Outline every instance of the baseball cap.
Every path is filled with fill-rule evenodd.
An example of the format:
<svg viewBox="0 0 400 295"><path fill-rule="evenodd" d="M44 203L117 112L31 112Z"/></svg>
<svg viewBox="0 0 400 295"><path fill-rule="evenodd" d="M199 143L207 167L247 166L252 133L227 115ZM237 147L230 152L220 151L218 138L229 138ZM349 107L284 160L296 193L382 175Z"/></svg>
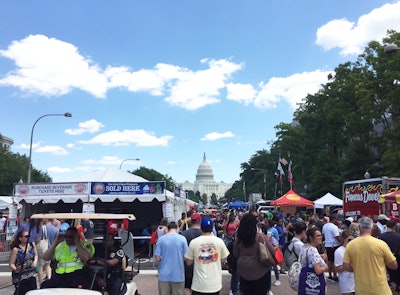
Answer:
<svg viewBox="0 0 400 295"><path fill-rule="evenodd" d="M391 219L384 214L380 214L378 217L378 220L387 220L387 221Z"/></svg>
<svg viewBox="0 0 400 295"><path fill-rule="evenodd" d="M354 222L354 219L351 217L349 217L344 220L350 221L350 223Z"/></svg>
<svg viewBox="0 0 400 295"><path fill-rule="evenodd" d="M213 225L213 221L210 217L206 216L202 218L201 223L201 228L212 227Z"/></svg>
<svg viewBox="0 0 400 295"><path fill-rule="evenodd" d="M192 220L196 222L200 222L202 219L201 215L198 213L194 213L190 216L191 220Z"/></svg>

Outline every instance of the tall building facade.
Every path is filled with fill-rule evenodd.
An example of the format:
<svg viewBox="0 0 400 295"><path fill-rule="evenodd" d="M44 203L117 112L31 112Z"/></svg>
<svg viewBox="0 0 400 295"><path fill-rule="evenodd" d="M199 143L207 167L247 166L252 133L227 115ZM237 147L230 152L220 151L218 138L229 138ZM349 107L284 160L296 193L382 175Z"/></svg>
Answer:
<svg viewBox="0 0 400 295"><path fill-rule="evenodd" d="M194 183L187 181L177 184L184 190L190 190L195 192L199 191L200 195L207 194L209 199L213 193L219 198L224 197L226 191L232 187L233 183L218 182L214 181L214 176L212 168L210 164L206 159L206 155L204 152L203 160L200 164L197 170L196 179Z"/></svg>

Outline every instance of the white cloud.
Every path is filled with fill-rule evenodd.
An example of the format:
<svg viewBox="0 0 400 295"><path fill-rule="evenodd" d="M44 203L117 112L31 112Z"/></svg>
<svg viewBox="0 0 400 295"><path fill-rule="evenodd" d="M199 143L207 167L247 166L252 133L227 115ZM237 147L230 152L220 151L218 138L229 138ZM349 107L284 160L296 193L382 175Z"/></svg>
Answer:
<svg viewBox="0 0 400 295"><path fill-rule="evenodd" d="M78 143L85 144L99 144L107 146L120 146L132 144L136 144L138 146L168 146L169 142L173 137L168 135L157 137L151 132L149 132L142 130L125 130L121 131L117 130L113 130L96 136L89 140L85 141L81 141Z"/></svg>
<svg viewBox="0 0 400 295"><path fill-rule="evenodd" d="M201 141L214 141L219 139L224 138L234 137L234 134L232 132L228 131L227 132L221 133L216 132L212 132L207 134L202 138L201 137Z"/></svg>
<svg viewBox="0 0 400 295"><path fill-rule="evenodd" d="M0 56L6 57L15 61L17 69L10 73L4 78L0 80L0 85L17 87L28 93L46 96L57 96L69 93L74 88L78 88L88 92L97 97L105 97L107 89L107 81L104 75L100 73L100 69L88 59L80 55L77 48L72 44L42 35L31 35L19 41L13 41L7 50L0 50Z"/></svg>
<svg viewBox="0 0 400 295"><path fill-rule="evenodd" d="M89 121L79 123L79 128L73 129L66 129L65 132L66 133L70 135L80 135L86 133L94 133L98 131L102 128L104 127L104 125L96 120L94 119L90 119L92 120L87 120Z"/></svg>
<svg viewBox="0 0 400 295"><path fill-rule="evenodd" d="M72 171L72 169L70 168L64 168L56 166L53 166L48 168L48 172L55 173L67 173Z"/></svg>
<svg viewBox="0 0 400 295"><path fill-rule="evenodd" d="M68 168L64 168L56 166L52 166L52 167L47 168L48 172L55 173L68 173L76 171L84 171L88 172L93 171L93 167L89 166L80 166Z"/></svg>
<svg viewBox="0 0 400 295"><path fill-rule="evenodd" d="M253 101L257 93L257 92L251 84L228 83L226 86L227 92L227 99L235 101L248 105Z"/></svg>
<svg viewBox="0 0 400 295"><path fill-rule="evenodd" d="M47 153L55 155L68 155L69 153L68 151L63 148L59 146L45 146L41 147L42 146L35 148L35 152L40 153Z"/></svg>
<svg viewBox="0 0 400 295"><path fill-rule="evenodd" d="M124 88L131 92L145 92L154 96L166 95L165 101L171 105L189 110L193 110L221 101L218 97L233 73L241 69L242 65L223 59L219 60L203 59L201 63L206 64L209 68L196 71L173 65L160 63L151 69L141 69L133 72L127 66L114 67L108 66L103 70L89 59L81 55L75 45L42 35L31 35L21 40L12 42L6 50L0 50L0 55L14 61L17 68L0 79L0 85L16 87L29 94L36 94L46 96L59 96L69 93L75 89L80 89L100 98L106 97L107 91L113 88ZM81 134L82 130L69 130L71 135Z"/></svg>
<svg viewBox="0 0 400 295"><path fill-rule="evenodd" d="M336 19L329 22L324 25L317 30L316 44L322 47L326 50L330 50L334 48L341 48L340 55L358 54L361 53L364 47L372 40L380 40L384 38L388 29L400 30L400 0L395 3L388 3L379 8L373 9L370 13L360 16L356 24L344 18L342 19Z"/></svg>
<svg viewBox="0 0 400 295"><path fill-rule="evenodd" d="M325 72L317 70L313 72L306 72L292 75L288 77L275 77L270 79L267 83L261 82L259 85L260 89L254 101L254 105L259 108L267 109L276 108L279 101L283 99L289 103L293 109L297 108L299 103L309 94L315 93L320 89L322 84L327 82L327 77L330 72Z"/></svg>
<svg viewBox="0 0 400 295"><path fill-rule="evenodd" d="M195 72L191 71L182 72L182 74L175 83L170 86L170 94L165 100L172 105L181 107L188 110L194 110L205 106L205 105L217 103L221 100L217 97L220 95L220 90L224 88L226 83L230 78L232 74L242 68L242 64L236 64L225 59L217 60L202 59L202 63L208 63L209 67L208 69Z"/></svg>
<svg viewBox="0 0 400 295"><path fill-rule="evenodd" d="M92 165L96 164L107 165L120 166L123 161L125 165L135 165L138 166L142 162L138 161L131 160L127 161L126 159L122 159L116 156L104 156L100 159L96 160L92 159L84 160L80 161L84 164Z"/></svg>
<svg viewBox="0 0 400 295"><path fill-rule="evenodd" d="M62 147L58 146L51 146L47 145L43 146L41 145L42 143L40 141L36 143L32 143L32 151L36 153L46 153L54 155L68 155L70 154L67 150ZM22 144L15 147L19 149L24 149L28 150L30 149L30 145L28 144Z"/></svg>

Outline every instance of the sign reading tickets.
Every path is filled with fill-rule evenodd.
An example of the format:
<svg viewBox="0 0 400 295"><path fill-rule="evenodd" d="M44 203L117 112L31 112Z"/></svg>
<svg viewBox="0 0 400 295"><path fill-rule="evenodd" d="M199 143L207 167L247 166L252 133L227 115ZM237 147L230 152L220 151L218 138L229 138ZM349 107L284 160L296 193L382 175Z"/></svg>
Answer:
<svg viewBox="0 0 400 295"><path fill-rule="evenodd" d="M100 195L156 195L165 194L165 182L141 182L137 183L125 182L92 182L91 185L91 194Z"/></svg>
<svg viewBox="0 0 400 295"><path fill-rule="evenodd" d="M15 196L21 197L30 196L63 195L85 195L89 194L89 187L87 182L83 183L48 183L26 184L15 184Z"/></svg>

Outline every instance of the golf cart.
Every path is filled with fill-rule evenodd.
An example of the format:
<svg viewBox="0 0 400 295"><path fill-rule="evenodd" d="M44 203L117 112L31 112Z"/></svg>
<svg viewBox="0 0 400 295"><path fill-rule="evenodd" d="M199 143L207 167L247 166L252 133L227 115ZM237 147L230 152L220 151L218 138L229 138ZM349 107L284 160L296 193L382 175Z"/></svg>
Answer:
<svg viewBox="0 0 400 295"><path fill-rule="evenodd" d="M119 295L139 295L136 284L133 279L139 272L140 264L140 260L135 258L134 253L132 234L125 230L120 230L119 237L115 237L119 242L118 246L124 251L126 258L126 266L123 272L122 277L123 280ZM91 279L90 289L68 288L57 288L33 290L28 292L27 295L62 294L69 294L73 293L77 295L83 295L108 294L104 287L99 291L92 290L97 276L103 277L104 284L106 282L107 264L106 258L91 257L86 261L85 265L91 272ZM133 214L114 214L92 213L49 213L47 214L34 214L30 217L33 219L54 219L75 220L79 219L100 220L104 220L105 233L108 233L107 224L107 220L127 220L131 221L136 219ZM94 245L96 248L96 243L101 243L102 239L96 238Z"/></svg>

